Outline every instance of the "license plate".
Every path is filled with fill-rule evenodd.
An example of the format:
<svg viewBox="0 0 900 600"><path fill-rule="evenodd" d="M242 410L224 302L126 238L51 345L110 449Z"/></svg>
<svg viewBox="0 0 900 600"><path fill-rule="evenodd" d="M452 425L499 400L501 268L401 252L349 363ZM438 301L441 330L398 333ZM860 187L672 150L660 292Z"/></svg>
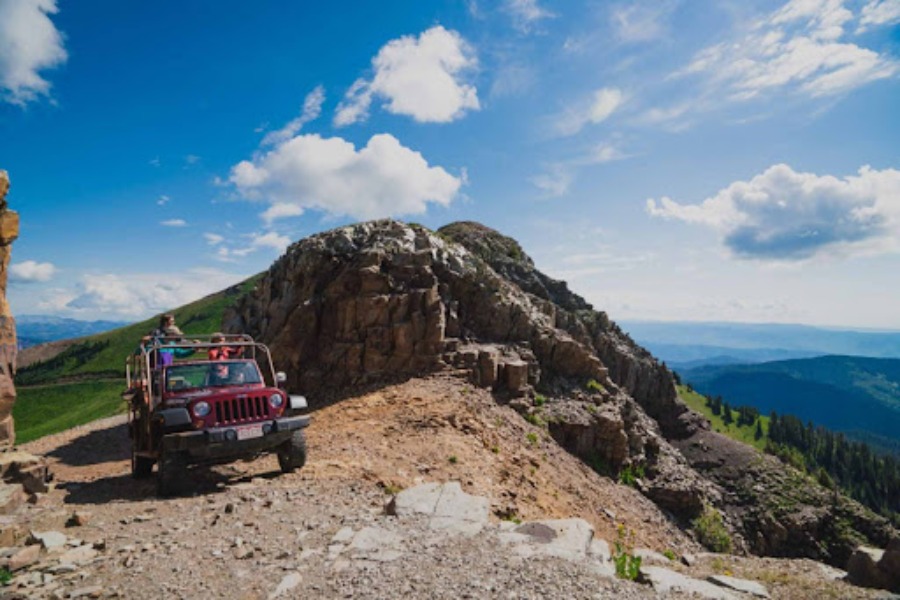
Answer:
<svg viewBox="0 0 900 600"><path fill-rule="evenodd" d="M261 423L256 425L250 425L239 427L236 431L238 440L243 440L261 437L263 434Z"/></svg>

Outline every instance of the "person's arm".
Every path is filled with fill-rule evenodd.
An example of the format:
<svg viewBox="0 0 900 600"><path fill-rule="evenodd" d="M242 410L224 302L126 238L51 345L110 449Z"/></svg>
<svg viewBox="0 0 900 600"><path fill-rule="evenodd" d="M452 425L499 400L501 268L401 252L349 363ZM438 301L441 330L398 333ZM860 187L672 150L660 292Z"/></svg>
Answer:
<svg viewBox="0 0 900 600"><path fill-rule="evenodd" d="M197 351L193 348L173 348L172 350L177 358L185 358L192 355Z"/></svg>

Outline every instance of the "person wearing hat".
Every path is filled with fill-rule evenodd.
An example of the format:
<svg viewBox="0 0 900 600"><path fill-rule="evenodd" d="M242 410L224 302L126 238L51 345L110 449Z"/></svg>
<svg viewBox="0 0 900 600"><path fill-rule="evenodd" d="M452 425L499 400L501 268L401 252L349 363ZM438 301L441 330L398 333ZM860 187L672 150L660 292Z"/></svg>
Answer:
<svg viewBox="0 0 900 600"><path fill-rule="evenodd" d="M175 323L175 316L172 314L164 314L160 316L159 326L153 330L141 340L143 345L152 344L154 341L161 345L178 343L184 334ZM194 354L194 349L188 348L161 348L158 352L159 356L155 366L166 366L172 364L175 358L185 358Z"/></svg>
<svg viewBox="0 0 900 600"><path fill-rule="evenodd" d="M219 346L210 347L208 350L208 356L209 360L225 360L231 358L237 358L242 356L243 352L243 348L239 347L219 345ZM216 344L222 344L226 341L225 336L221 333L215 333L211 338L211 343Z"/></svg>

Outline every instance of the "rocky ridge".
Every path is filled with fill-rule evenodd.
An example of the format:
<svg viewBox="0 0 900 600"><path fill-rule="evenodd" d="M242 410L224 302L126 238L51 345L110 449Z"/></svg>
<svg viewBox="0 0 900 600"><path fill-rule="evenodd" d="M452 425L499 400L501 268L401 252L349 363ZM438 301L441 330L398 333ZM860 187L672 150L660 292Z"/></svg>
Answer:
<svg viewBox="0 0 900 600"><path fill-rule="evenodd" d="M613 475L629 465L642 465L646 478L646 495L685 520L699 514L704 502L716 502L719 491L695 473L662 434L658 425L630 395L627 386L646 395L652 388L641 382L658 380L660 375L640 362L619 357L613 365L624 386L614 381L593 342L608 348L620 342L605 334L615 330L603 314L590 312L593 321L575 318L551 300L528 292L495 271L489 263L453 240L449 233L436 234L394 221L377 221L331 231L299 241L263 276L254 293L241 300L228 322L229 330L246 332L268 344L291 380L314 400L354 386L441 370L457 371L480 386L492 390L534 421L548 422L550 432L559 443ZM543 408L534 405L535 387L545 391L550 399ZM682 403L680 414L691 415Z"/></svg>
<svg viewBox="0 0 900 600"><path fill-rule="evenodd" d="M29 443L23 449L49 458L56 478L49 490L11 515L0 530L18 533L15 541L0 552L0 560L14 568L12 584L0 589L0 596L11 598L183 598L212 597L258 599L308 596L394 598L516 597L521 598L697 598L692 589L714 590L714 597L758 598L725 585L762 586L772 598L828 597L877 598L884 595L835 580L840 574L809 560L775 560L702 553L634 491L576 466L577 460L554 447L552 439L522 446L523 431L538 431L506 407L497 405L487 392L449 375L384 387L318 411L309 432L311 462L299 473L280 476L273 457L193 472L190 496L171 499L155 498L152 482L131 480L123 418L108 419ZM636 534L631 554L643 556L642 584L610 576L618 523ZM503 490L516 493L524 522L496 519L491 513L509 500ZM553 504L553 492L564 493L580 493L580 502ZM416 434L392 439L391 432L402 428ZM447 460L448 451L459 452L456 462ZM674 551L681 561L664 557Z"/></svg>
<svg viewBox="0 0 900 600"><path fill-rule="evenodd" d="M358 385L376 385L438 371L453 372L490 391L534 423L543 424L559 444L611 476L626 470L642 473L635 485L685 526L709 504L722 510L738 551L748 549L760 553L821 558L842 566L859 540L885 546L893 533L887 523L852 501L843 501L838 514L828 492L809 481L787 504L777 502L791 471L776 461L759 457L753 449L734 450L729 440L709 431L709 424L679 399L670 373L602 313L596 311L564 285L540 273L515 241L476 223L455 223L436 232L387 219L340 228L299 241L263 275L254 292L240 300L226 321L229 331L244 331L269 344L292 383L319 404L336 401ZM739 464L758 461L755 480L735 469L720 469L732 456L745 456ZM829 528L840 535L815 537Z"/></svg>

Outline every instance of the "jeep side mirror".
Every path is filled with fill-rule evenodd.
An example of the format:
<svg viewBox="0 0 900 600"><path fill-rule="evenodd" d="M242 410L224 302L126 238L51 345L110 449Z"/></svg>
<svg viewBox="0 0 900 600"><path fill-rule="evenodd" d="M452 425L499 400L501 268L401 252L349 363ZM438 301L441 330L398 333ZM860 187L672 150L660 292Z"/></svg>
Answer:
<svg viewBox="0 0 900 600"><path fill-rule="evenodd" d="M277 372L275 377L276 379L276 383L280 385L286 383L287 381L287 377L285 373L280 371L278 372Z"/></svg>

